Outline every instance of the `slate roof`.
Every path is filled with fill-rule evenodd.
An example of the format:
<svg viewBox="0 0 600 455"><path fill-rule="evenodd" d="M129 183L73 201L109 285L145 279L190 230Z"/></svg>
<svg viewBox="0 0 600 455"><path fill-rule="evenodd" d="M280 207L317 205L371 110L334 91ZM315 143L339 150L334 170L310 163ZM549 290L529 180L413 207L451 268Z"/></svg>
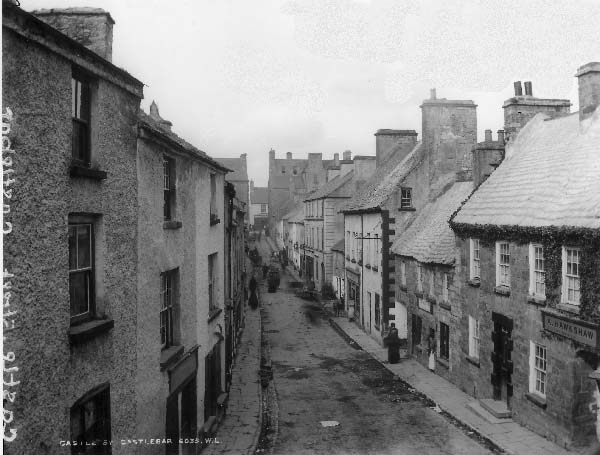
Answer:
<svg viewBox="0 0 600 455"><path fill-rule="evenodd" d="M529 227L556 226L600 229L600 108L593 115L580 123L578 113L550 120L543 114L536 115L508 145L505 159L491 175L473 194L453 219L453 223L464 223L472 225L499 225Z"/></svg>
<svg viewBox="0 0 600 455"><path fill-rule="evenodd" d="M298 210L294 212L292 216L288 219L288 222L293 223L298 223L303 224L304 222L304 208L302 205Z"/></svg>
<svg viewBox="0 0 600 455"><path fill-rule="evenodd" d="M268 188L264 187L254 187L254 191L251 194L251 203L254 204L268 204Z"/></svg>
<svg viewBox="0 0 600 455"><path fill-rule="evenodd" d="M160 123L144 112L140 109L138 116L139 125L149 130L166 138L191 154L202 160L223 171L228 172L231 170L230 169L209 156L204 152L200 150L160 124Z"/></svg>
<svg viewBox="0 0 600 455"><path fill-rule="evenodd" d="M410 225L397 237L392 246L391 251L398 255L412 257L422 263L453 264L455 257L455 236L448 223L449 218L473 190L473 182L456 182L454 185L434 201L428 203L418 212Z"/></svg>
<svg viewBox="0 0 600 455"><path fill-rule="evenodd" d="M332 251L336 251L344 253L345 245L345 241L346 240L342 239L337 242L331 248Z"/></svg>
<svg viewBox="0 0 600 455"><path fill-rule="evenodd" d="M305 201L314 200L323 198L328 197L349 197L349 195L342 194L341 190L344 185L352 180L354 176L354 171L351 171L346 174L342 176L337 176L309 195Z"/></svg>
<svg viewBox="0 0 600 455"><path fill-rule="evenodd" d="M378 166L375 172L368 182L348 203L344 204L340 210L342 212L357 212L381 208L386 201L394 192L403 180L421 161L421 142L418 142L411 152L403 158L392 149L390 156L385 162ZM396 147L401 147L401 144Z"/></svg>
<svg viewBox="0 0 600 455"><path fill-rule="evenodd" d="M303 222L304 220L304 207L302 204L295 209L289 212L281 218L284 220L287 220L289 224L290 223Z"/></svg>
<svg viewBox="0 0 600 455"><path fill-rule="evenodd" d="M234 171L226 175L226 180L232 182L245 182L249 181L247 171L246 162L241 158L216 158L222 165Z"/></svg>

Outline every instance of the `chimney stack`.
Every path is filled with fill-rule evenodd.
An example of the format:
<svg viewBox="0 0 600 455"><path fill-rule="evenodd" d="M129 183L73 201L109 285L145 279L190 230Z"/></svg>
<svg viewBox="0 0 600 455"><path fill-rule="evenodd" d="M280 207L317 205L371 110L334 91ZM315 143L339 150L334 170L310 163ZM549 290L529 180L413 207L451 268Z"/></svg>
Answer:
<svg viewBox="0 0 600 455"><path fill-rule="evenodd" d="M525 95L528 96L533 96L532 93L532 82L530 81L526 81L525 83L524 81Z"/></svg>
<svg viewBox="0 0 600 455"><path fill-rule="evenodd" d="M343 160L347 161L351 160L351 151L349 150L347 150L343 152Z"/></svg>
<svg viewBox="0 0 600 455"><path fill-rule="evenodd" d="M579 90L578 88L579 100L579 117L580 121L589 117L593 114L600 102L600 62L590 62L580 67L575 75L578 79Z"/></svg>
<svg viewBox="0 0 600 455"><path fill-rule="evenodd" d="M334 153L334 158L333 162L334 161L333 165L337 167L340 165L339 160L339 153Z"/></svg>
<svg viewBox="0 0 600 455"><path fill-rule="evenodd" d="M162 118L159 113L159 109L157 105L154 100L153 101L150 106L150 117L152 118L158 123L165 129L171 132L172 122L169 121Z"/></svg>
<svg viewBox="0 0 600 455"><path fill-rule="evenodd" d="M292 152L287 152L286 155L287 160L292 160Z"/></svg>
<svg viewBox="0 0 600 455"><path fill-rule="evenodd" d="M241 160L244 162L248 161L247 160L247 155L248 154L244 153L240 155Z"/></svg>
<svg viewBox="0 0 600 455"><path fill-rule="evenodd" d="M430 99L435 100L436 98L436 90L437 89L433 88L431 89L430 90Z"/></svg>
<svg viewBox="0 0 600 455"><path fill-rule="evenodd" d="M502 144L505 144L505 141L504 130L498 130L497 132L498 138L498 142Z"/></svg>
<svg viewBox="0 0 600 455"><path fill-rule="evenodd" d="M113 30L114 21L109 13L102 9L89 7L76 7L78 8L52 9L44 9L32 11L32 14L48 24L86 47L108 61L112 61L112 52Z"/></svg>
<svg viewBox="0 0 600 455"><path fill-rule="evenodd" d="M518 81L514 82L514 88L515 96L522 96L523 92L522 91L521 81Z"/></svg>
<svg viewBox="0 0 600 455"><path fill-rule="evenodd" d="M490 129L486 129L485 132L485 142L492 142L492 130Z"/></svg>
<svg viewBox="0 0 600 455"><path fill-rule="evenodd" d="M379 166L386 161L392 154L395 155L400 154L404 157L413 150L417 141L417 134L415 130L403 130L381 129L375 133L376 141L376 158L377 166Z"/></svg>

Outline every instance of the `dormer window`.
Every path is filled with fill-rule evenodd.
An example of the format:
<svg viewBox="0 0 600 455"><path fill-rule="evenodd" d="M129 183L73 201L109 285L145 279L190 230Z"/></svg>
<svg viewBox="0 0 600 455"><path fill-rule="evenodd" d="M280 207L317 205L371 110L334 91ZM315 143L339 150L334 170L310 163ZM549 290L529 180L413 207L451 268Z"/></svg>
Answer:
<svg viewBox="0 0 600 455"><path fill-rule="evenodd" d="M401 190L401 194L400 207L401 209L405 209L412 208L412 188L402 187Z"/></svg>

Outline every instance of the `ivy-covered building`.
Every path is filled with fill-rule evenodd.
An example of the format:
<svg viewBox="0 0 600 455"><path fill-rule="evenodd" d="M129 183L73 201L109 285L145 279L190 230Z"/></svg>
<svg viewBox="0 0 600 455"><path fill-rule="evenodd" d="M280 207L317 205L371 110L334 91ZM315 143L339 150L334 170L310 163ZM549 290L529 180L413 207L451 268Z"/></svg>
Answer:
<svg viewBox="0 0 600 455"><path fill-rule="evenodd" d="M565 447L585 445L593 439L596 420L595 403L596 384L592 374L598 366L600 330L600 184L600 109L596 109L600 99L600 63L591 63L578 68L580 112L551 118L547 113L537 113L507 144L503 161L478 188L451 219L451 225L457 236L458 257L456 266L461 310L456 361L459 374L457 381L462 389L478 398L483 407L500 417L506 416Z"/></svg>

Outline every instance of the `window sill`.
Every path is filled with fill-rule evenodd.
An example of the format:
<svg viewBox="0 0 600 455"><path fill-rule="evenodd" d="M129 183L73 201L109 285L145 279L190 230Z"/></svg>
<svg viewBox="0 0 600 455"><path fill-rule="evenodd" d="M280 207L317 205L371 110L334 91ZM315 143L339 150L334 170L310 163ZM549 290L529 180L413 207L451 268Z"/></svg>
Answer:
<svg viewBox="0 0 600 455"><path fill-rule="evenodd" d="M210 322L216 318L222 311L222 309L220 308L216 308L209 310L208 322Z"/></svg>
<svg viewBox="0 0 600 455"><path fill-rule="evenodd" d="M68 333L71 344L81 344L94 338L99 335L107 332L114 327L114 319L95 319L90 321L84 322L70 327Z"/></svg>
<svg viewBox="0 0 600 455"><path fill-rule="evenodd" d="M416 211L416 208L412 207L402 207L398 208L398 211Z"/></svg>
<svg viewBox="0 0 600 455"><path fill-rule="evenodd" d="M439 307L444 309L448 311L451 311L451 307L450 303L442 301L440 301L438 305L439 305Z"/></svg>
<svg viewBox="0 0 600 455"><path fill-rule="evenodd" d="M217 215L211 214L210 219L210 226L212 226L216 225L220 223L220 220Z"/></svg>
<svg viewBox="0 0 600 455"><path fill-rule="evenodd" d="M544 297L540 297L529 294L527 297L527 303L537 306L545 306L546 304L546 298Z"/></svg>
<svg viewBox="0 0 600 455"><path fill-rule="evenodd" d="M441 358L436 358L436 363L440 364L443 367L447 369L449 369L449 361L445 359Z"/></svg>
<svg viewBox="0 0 600 455"><path fill-rule="evenodd" d="M160 368L162 372L178 360L181 356L184 351L184 346L172 346L168 348L162 349L160 359Z"/></svg>
<svg viewBox="0 0 600 455"><path fill-rule="evenodd" d="M575 314L579 314L579 306L571 304L565 303L560 303L558 304L557 304L556 308L563 311Z"/></svg>
<svg viewBox="0 0 600 455"><path fill-rule="evenodd" d="M402 291L406 291L405 292L407 291L407 286L405 285L399 285L399 289Z"/></svg>
<svg viewBox="0 0 600 455"><path fill-rule="evenodd" d="M478 279L471 279L467 281L467 283L469 286L479 288L481 284L481 281Z"/></svg>
<svg viewBox="0 0 600 455"><path fill-rule="evenodd" d="M163 225L163 229L167 230L171 230L178 229L182 227L182 222L180 221L164 221Z"/></svg>
<svg viewBox="0 0 600 455"><path fill-rule="evenodd" d="M525 394L526 399L542 409L546 409L547 406L546 399L532 393L529 393Z"/></svg>
<svg viewBox="0 0 600 455"><path fill-rule="evenodd" d="M494 292L499 295L506 296L510 296L510 287L503 285L499 285L501 286L495 286L494 288Z"/></svg>
<svg viewBox="0 0 600 455"><path fill-rule="evenodd" d="M72 163L70 167L69 173L71 177L81 177L99 180L103 180L107 178L107 172L96 169L93 169L87 166L77 163Z"/></svg>
<svg viewBox="0 0 600 455"><path fill-rule="evenodd" d="M470 363L478 368L480 368L480 360L477 358L470 356L466 356L465 359Z"/></svg>

